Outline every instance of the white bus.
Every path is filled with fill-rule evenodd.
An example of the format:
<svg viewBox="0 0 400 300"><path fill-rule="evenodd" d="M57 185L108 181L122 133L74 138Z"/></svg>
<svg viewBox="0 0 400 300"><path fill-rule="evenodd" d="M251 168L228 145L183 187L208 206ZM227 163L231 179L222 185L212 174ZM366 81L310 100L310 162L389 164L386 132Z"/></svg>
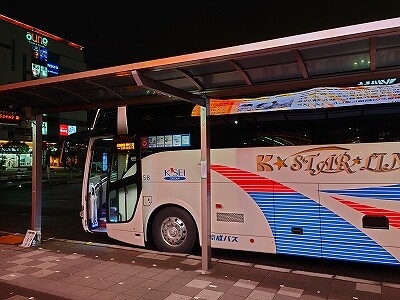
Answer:
<svg viewBox="0 0 400 300"><path fill-rule="evenodd" d="M400 265L400 112L398 86L390 86L323 89L253 99L211 100L211 247L267 253L273 253L362 262ZM198 108L186 102L155 107L128 107L129 135L104 135L90 138L82 192L82 225L87 232L106 232L110 237L123 242L144 247L153 242L161 251L189 253L199 242L201 224L200 211L200 135Z"/></svg>

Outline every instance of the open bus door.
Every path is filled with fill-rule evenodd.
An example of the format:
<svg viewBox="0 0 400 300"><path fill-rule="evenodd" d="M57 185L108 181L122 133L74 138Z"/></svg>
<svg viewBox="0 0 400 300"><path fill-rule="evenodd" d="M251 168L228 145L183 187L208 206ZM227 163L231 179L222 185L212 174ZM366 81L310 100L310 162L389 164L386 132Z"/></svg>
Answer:
<svg viewBox="0 0 400 300"><path fill-rule="evenodd" d="M124 242L144 245L143 223L142 218L142 212L138 207L142 185L141 166L140 140L139 136L118 135L113 138L109 136L96 137L89 140L87 157L85 167L84 182L82 190L82 222L85 230L91 232L106 232L110 237Z"/></svg>
<svg viewBox="0 0 400 300"><path fill-rule="evenodd" d="M84 171L82 190L82 212L81 210L82 223L84 230L90 232L106 232L106 218L105 214L106 200L106 192L109 168L109 161L111 157L111 151L113 143L113 136L99 136L90 138L88 142L87 152ZM102 216L104 209L104 217Z"/></svg>

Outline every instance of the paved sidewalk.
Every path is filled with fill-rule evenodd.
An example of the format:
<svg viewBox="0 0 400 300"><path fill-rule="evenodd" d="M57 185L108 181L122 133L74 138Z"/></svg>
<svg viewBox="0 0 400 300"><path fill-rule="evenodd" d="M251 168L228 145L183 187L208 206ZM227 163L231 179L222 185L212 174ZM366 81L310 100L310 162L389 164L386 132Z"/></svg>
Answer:
<svg viewBox="0 0 400 300"><path fill-rule="evenodd" d="M100 300L115 299L186 300L190 299L229 300L269 300L284 300L305 299L312 300L327 299L372 300L376 299L383 300L400 299L400 284L364 280L327 274L307 272L239 262L213 259L211 269L206 272L201 271L201 257L188 255L169 254L137 248L54 239L43 240L39 246L25 248L16 243L10 244L0 243L0 298L13 300L32 299L52 300L57 299L96 299Z"/></svg>

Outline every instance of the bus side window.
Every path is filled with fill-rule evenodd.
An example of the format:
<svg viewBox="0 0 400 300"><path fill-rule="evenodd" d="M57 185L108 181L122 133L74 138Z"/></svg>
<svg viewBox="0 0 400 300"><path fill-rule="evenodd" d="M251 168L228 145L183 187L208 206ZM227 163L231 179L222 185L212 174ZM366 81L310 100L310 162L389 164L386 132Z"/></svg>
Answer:
<svg viewBox="0 0 400 300"><path fill-rule="evenodd" d="M387 217L385 216L368 215L364 215L362 219L363 227L363 228L380 229L389 229L389 222Z"/></svg>

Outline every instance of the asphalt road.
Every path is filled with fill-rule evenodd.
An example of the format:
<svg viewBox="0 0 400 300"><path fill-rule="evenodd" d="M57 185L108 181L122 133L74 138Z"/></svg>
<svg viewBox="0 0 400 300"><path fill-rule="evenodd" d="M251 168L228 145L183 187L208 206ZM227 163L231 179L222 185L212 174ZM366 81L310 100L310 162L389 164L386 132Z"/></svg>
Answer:
<svg viewBox="0 0 400 300"><path fill-rule="evenodd" d="M43 184L42 191L42 238L59 238L101 243L126 245L126 244L113 240L102 234L93 234L85 232L82 227L79 213L81 209L81 185L78 181L72 182L66 182L55 184ZM353 277L371 280L391 282L400 284L400 267L394 267L372 264L335 261L269 254L251 253L240 251L232 251L212 249L212 257L223 259L271 265L278 267L314 272L318 272ZM0 184L0 231L19 233L25 233L31 226L31 182ZM201 249L195 249L192 254L201 256Z"/></svg>

